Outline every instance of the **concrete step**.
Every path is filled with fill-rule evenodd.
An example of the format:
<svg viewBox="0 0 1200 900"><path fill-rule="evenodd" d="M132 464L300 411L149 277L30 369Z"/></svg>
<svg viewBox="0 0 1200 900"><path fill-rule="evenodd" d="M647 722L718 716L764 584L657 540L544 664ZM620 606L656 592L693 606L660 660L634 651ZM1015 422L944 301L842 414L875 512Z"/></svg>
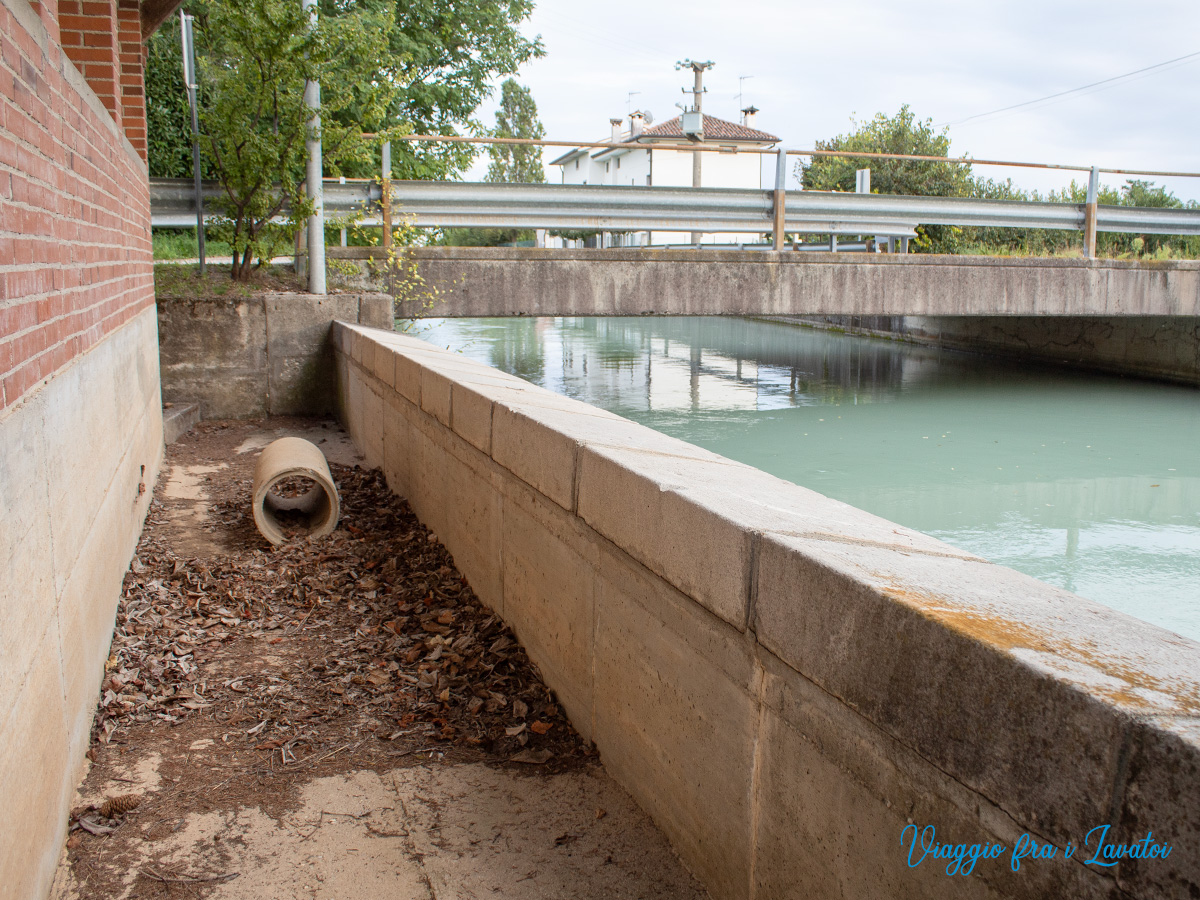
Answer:
<svg viewBox="0 0 1200 900"><path fill-rule="evenodd" d="M201 419L201 408L199 403L164 403L163 410L163 421L164 443L171 444L197 424Z"/></svg>

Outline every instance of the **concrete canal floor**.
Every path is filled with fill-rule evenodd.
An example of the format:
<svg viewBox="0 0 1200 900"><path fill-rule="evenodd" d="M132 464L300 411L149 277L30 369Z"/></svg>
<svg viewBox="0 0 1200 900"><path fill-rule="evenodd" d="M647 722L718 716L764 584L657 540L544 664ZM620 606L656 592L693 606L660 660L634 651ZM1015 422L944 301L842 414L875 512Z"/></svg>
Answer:
<svg viewBox="0 0 1200 900"><path fill-rule="evenodd" d="M651 821L609 777L593 749L577 737L508 628L479 603L440 544L362 463L343 431L331 422L274 419L256 422L205 422L168 448L154 502L125 586L96 718L87 776L80 787L53 895L56 899L181 897L441 900L477 898L706 898ZM343 499L343 522L332 536L273 549L255 532L248 505L256 451L286 433L307 437L325 450Z"/></svg>

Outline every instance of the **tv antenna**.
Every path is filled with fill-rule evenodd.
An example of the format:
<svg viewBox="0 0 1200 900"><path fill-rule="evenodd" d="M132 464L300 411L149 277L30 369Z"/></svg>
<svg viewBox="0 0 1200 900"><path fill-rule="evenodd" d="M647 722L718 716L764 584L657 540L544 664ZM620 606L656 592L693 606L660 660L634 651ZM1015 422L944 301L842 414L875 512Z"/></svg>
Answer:
<svg viewBox="0 0 1200 900"><path fill-rule="evenodd" d="M738 106L739 112L743 107L743 82L756 76L750 75L743 75L738 77L739 84L738 101Z"/></svg>

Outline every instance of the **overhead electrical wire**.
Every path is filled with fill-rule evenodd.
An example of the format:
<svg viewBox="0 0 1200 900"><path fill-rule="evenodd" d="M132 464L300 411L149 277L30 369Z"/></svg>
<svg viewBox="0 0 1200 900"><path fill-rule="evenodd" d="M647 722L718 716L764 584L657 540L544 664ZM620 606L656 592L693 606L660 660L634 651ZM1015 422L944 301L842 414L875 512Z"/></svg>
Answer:
<svg viewBox="0 0 1200 900"><path fill-rule="evenodd" d="M974 115L952 122L942 123L946 125L960 125L974 120L1007 112L1075 94L1164 68L1172 65L1186 62L1200 57L1200 50L1176 58L1088 84L1079 87L990 111Z"/></svg>

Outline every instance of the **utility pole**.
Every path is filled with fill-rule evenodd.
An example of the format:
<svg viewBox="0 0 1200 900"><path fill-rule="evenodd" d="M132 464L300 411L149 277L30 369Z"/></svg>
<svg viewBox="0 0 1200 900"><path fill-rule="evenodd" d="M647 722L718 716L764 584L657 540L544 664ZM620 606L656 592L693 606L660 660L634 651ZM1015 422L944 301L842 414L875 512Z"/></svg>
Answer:
<svg viewBox="0 0 1200 900"><path fill-rule="evenodd" d="M307 223L309 264L308 277L309 293L326 294L325 236L324 230L322 145L320 131L321 126L320 113L321 98L319 82L305 81L304 102L313 113L309 121L309 135L307 141L306 189L314 204L314 211ZM315 26L318 12L316 0L302 0L302 7L308 11L311 23Z"/></svg>
<svg viewBox="0 0 1200 900"><path fill-rule="evenodd" d="M703 123L702 100L705 90L703 86L703 72L716 64L712 60L703 62L686 59L676 63L676 70L691 68L694 74L693 99L693 110L698 116L700 128L700 135L699 140L703 140ZM692 179L692 187L697 188L702 187L702 177L701 173L702 153L694 150L693 154ZM699 244L702 237L702 232L691 232L692 244Z"/></svg>

